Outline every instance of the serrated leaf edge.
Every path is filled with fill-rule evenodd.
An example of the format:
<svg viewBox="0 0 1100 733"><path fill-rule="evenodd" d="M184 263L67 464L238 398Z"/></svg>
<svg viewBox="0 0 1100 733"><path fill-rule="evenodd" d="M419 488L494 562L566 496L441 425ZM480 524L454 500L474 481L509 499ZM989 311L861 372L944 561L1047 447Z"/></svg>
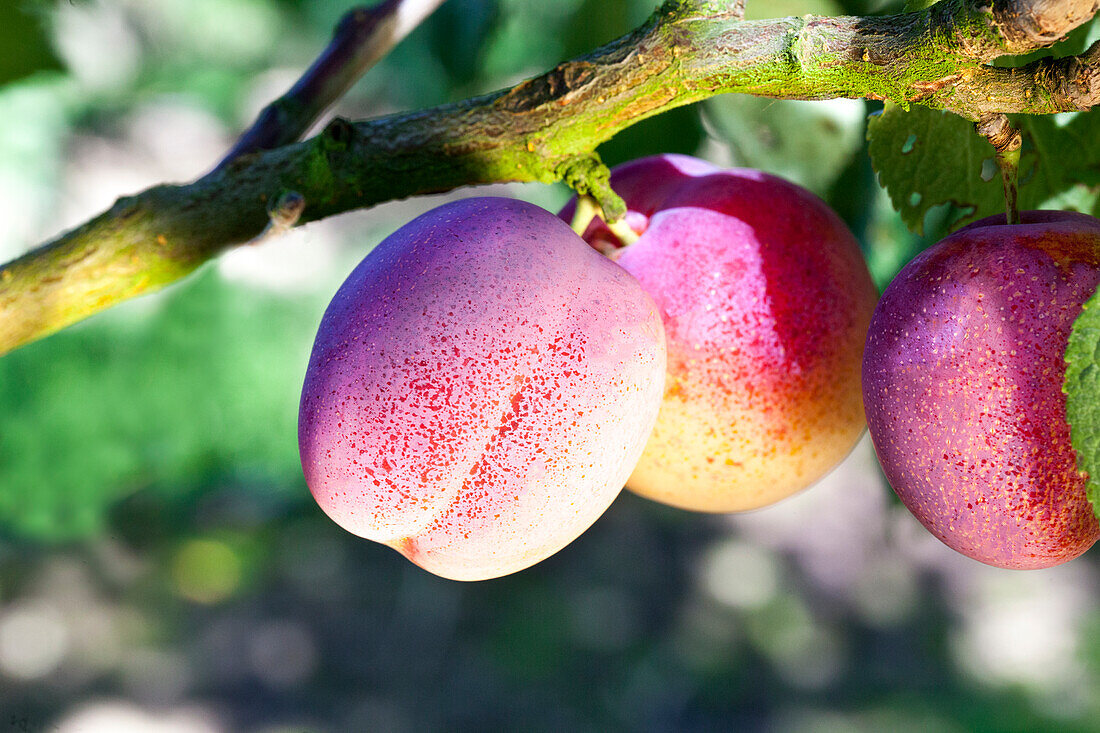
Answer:
<svg viewBox="0 0 1100 733"><path fill-rule="evenodd" d="M1084 412L1089 402L1079 389L1072 389L1072 384L1080 387L1079 378L1088 366L1095 366L1096 345L1100 345L1100 328L1087 325L1085 316L1093 309L1100 306L1100 287L1085 303L1072 326L1065 353L1066 370L1062 390L1066 397L1066 417L1070 427L1071 442L1076 455L1077 470L1087 475L1086 497L1092 506L1095 515L1100 519L1100 465L1089 467L1090 457L1080 446L1088 440L1085 432L1091 425ZM1077 354L1089 354L1089 358L1080 358ZM1091 426L1100 430L1100 424ZM1091 343L1094 348L1087 348Z"/></svg>

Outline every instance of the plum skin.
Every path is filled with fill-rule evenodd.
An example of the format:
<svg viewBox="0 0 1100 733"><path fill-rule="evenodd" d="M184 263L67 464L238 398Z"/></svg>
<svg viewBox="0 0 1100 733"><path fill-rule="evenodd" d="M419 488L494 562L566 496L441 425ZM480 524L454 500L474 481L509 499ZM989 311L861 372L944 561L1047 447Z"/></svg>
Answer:
<svg viewBox="0 0 1100 733"><path fill-rule="evenodd" d="M1085 494L1086 476L1078 471L1066 416L1064 355L1072 324L1100 281L1100 220L1070 212L1022 212L1020 225L1006 226L1003 217L991 217L967 226L920 254L904 268L886 290L873 317L863 364L864 399L869 427L881 465L899 498L926 528L954 550L989 565L1018 569L1045 568L1071 560L1086 551L1100 535L1100 526Z"/></svg>
<svg viewBox="0 0 1100 733"><path fill-rule="evenodd" d="M344 529L395 548L421 567L449 579L478 580L513 573L555 553L590 526L615 499L643 448L657 414L663 389L665 351L662 324L652 301L623 269L596 253L552 214L520 200L482 197L452 202L422 215L387 238L359 264L337 292L323 317L307 370L299 414L299 449L308 486L322 509Z"/></svg>
<svg viewBox="0 0 1100 733"><path fill-rule="evenodd" d="M701 160L679 155L661 155L627 163L613 170L610 184L629 206L626 221L641 237L625 248L598 218L585 231L585 240L602 249L618 246L609 256L637 278L658 304L665 324L669 350L666 393L654 434L626 486L637 494L684 509L713 512L743 511L770 505L814 483L848 454L865 428L859 378L862 347L877 294L856 240L838 216L814 194L778 177L747 169L721 170ZM560 214L571 217L572 204Z"/></svg>

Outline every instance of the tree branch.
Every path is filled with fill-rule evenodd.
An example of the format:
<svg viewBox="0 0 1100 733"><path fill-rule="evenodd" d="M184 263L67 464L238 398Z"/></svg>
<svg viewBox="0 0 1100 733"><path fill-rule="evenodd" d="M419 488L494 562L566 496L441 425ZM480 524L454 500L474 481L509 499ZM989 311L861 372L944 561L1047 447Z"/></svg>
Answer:
<svg viewBox="0 0 1100 733"><path fill-rule="evenodd" d="M225 248L255 237L268 222L267 203L292 191L304 198L303 222L394 199L486 182L571 180L598 193L602 166L593 165L595 147L621 130L649 116L720 93L735 92L794 99L871 98L949 109L973 120L1003 112L1049 113L1090 108L1100 95L1100 50L1095 46L1079 58L1040 61L1018 69L994 68L983 63L1009 52L1031 51L1079 25L1097 5L1073 0L995 1L992 11L979 0L944 0L922 12L873 18L812 16L761 21L741 21L734 2L718 0L669 0L643 27L596 51L510 89L455 104L356 123L336 119L315 139L242 156L189 185L156 187L118 201L110 210L0 269L0 354L121 301L178 279ZM1030 24L1044 30L1009 33L1008 19L1025 16Z"/></svg>
<svg viewBox="0 0 1100 733"><path fill-rule="evenodd" d="M1053 44L1065 36L1068 31L1082 24L1095 15L1100 8L1100 3L1095 0L1013 0L996 4L993 9L993 20L1004 40L1005 52L1016 55L1026 53L1032 50Z"/></svg>
<svg viewBox="0 0 1100 733"><path fill-rule="evenodd" d="M386 0L373 7L358 7L347 12L337 24L331 43L287 93L266 107L219 164L218 169L244 154L279 147L299 140L309 127L371 67L437 8L445 0Z"/></svg>

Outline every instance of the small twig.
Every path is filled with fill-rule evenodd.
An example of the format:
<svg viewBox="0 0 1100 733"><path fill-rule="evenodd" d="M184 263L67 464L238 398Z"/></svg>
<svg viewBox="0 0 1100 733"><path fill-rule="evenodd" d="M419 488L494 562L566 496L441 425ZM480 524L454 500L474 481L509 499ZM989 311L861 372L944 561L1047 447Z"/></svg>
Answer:
<svg viewBox="0 0 1100 733"><path fill-rule="evenodd" d="M445 0L386 0L373 7L358 7L347 12L336 27L329 45L287 93L266 107L214 170L220 170L233 160L247 153L275 148L297 141L330 105L339 99L358 79L439 6Z"/></svg>
<svg viewBox="0 0 1100 733"><path fill-rule="evenodd" d="M1021 223L1018 208L1018 174L1022 137L1018 129L1013 126L1005 114L998 114L982 118L976 125L977 131L989 140L995 151L995 161L1001 173L1006 204L1006 218L1008 225Z"/></svg>
<svg viewBox="0 0 1100 733"><path fill-rule="evenodd" d="M298 191L286 191L276 198L268 208L269 221L261 233L248 242L249 245L257 245L287 232L298 222L305 207L305 198Z"/></svg>

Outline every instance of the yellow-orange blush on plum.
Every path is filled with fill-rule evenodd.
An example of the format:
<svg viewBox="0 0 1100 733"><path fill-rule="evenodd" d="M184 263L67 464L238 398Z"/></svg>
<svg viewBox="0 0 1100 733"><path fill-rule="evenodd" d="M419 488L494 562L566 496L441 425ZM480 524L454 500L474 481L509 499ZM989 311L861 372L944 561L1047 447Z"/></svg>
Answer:
<svg viewBox="0 0 1100 733"><path fill-rule="evenodd" d="M605 249L615 247L609 256L635 277L658 304L666 330L668 350L666 390L656 427L627 485L633 492L677 507L708 512L744 511L772 504L814 483L847 455L865 427L859 378L862 349L877 294L855 239L839 217L820 199L788 181L750 169L721 170L692 157L667 155L637 160L614 169L610 183L628 205L627 223L641 237L626 246L598 218L587 228L584 239ZM560 215L571 217L572 203Z"/></svg>

